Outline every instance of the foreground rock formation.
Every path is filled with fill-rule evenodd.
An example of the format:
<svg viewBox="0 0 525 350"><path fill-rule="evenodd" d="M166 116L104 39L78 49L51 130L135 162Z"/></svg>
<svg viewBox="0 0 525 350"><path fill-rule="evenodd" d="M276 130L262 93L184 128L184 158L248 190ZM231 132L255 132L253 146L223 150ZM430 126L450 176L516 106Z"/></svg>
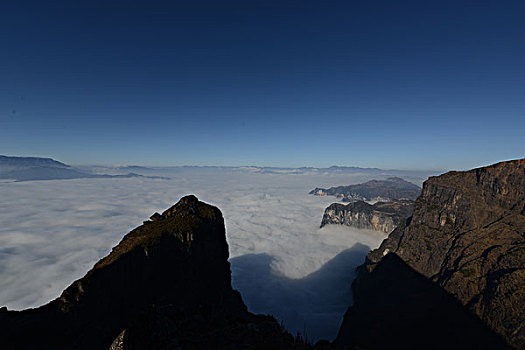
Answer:
<svg viewBox="0 0 525 350"><path fill-rule="evenodd" d="M226 349L249 348L261 349L276 348L289 349L302 348L291 335L285 333L272 317L255 315L248 313L239 293L231 288L227 246L224 224L221 212L216 208L198 201L194 196L187 196L162 214L155 214L150 221L128 233L109 255L101 260L83 277L67 288L60 297L42 307L18 312L0 309L0 349L116 349Z"/></svg>
<svg viewBox="0 0 525 350"><path fill-rule="evenodd" d="M396 228L378 249L369 254L366 263L354 285L355 305L348 312L338 340L343 343L355 342L357 329L351 330L351 325L375 310L372 306L390 299L394 303L399 303L399 296L405 295L397 291L389 292L388 286L395 282L383 271L390 270L392 275L399 274L405 279L404 288L412 283L419 285L430 282L446 291L513 346L520 349L525 349L525 158L464 172L450 172L437 177L432 177L424 183L422 194L416 201L413 216L406 225ZM394 321L400 328L405 327L406 317L405 308L409 310L421 308L416 299L422 295L417 293L413 298L402 298L397 313L403 315ZM413 270L426 278L415 277L399 271ZM409 295L423 286L408 289ZM373 295L374 289L381 290L381 295ZM417 324L417 317L407 324ZM376 324L378 329L383 329L387 326ZM390 257L393 253L396 259Z"/></svg>
<svg viewBox="0 0 525 350"><path fill-rule="evenodd" d="M380 200L385 201L406 199L410 200L414 200L419 196L421 189L420 187L410 182L404 180L398 177L392 177L385 180L373 180L360 184L345 186L332 187L328 189L320 188L316 188L308 193L310 194L320 196L335 196L345 201L349 202L358 200L363 201Z"/></svg>
<svg viewBox="0 0 525 350"><path fill-rule="evenodd" d="M326 208L321 223L321 228L328 224L336 224L349 226L361 229L367 229L381 231L385 233L389 233L397 226L404 223L408 217L412 214L414 202L409 200L400 200L402 201L378 202L372 205L362 201L353 202L346 205L335 203Z"/></svg>

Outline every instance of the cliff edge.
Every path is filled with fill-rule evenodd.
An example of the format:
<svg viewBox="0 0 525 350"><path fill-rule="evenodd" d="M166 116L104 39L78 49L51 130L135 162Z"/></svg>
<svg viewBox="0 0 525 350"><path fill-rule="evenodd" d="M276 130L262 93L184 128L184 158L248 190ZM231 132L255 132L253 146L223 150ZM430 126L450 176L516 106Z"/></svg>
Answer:
<svg viewBox="0 0 525 350"><path fill-rule="evenodd" d="M362 201L353 202L346 205L338 203L334 203L325 209L321 224L321 228L328 224L336 224L349 226L361 229L367 229L389 233L393 231L397 226L402 225L411 214L413 210L414 202L409 200L396 200L388 202L378 202L372 205Z"/></svg>
<svg viewBox="0 0 525 350"><path fill-rule="evenodd" d="M379 248L369 253L363 274L373 275L376 267L391 253L402 260L406 265L449 293L514 347L521 349L525 348L525 255L525 159L520 159L462 172L453 171L436 177L431 177L424 183L422 192L416 201L413 215L406 224L395 229ZM360 289L358 278L355 288Z"/></svg>

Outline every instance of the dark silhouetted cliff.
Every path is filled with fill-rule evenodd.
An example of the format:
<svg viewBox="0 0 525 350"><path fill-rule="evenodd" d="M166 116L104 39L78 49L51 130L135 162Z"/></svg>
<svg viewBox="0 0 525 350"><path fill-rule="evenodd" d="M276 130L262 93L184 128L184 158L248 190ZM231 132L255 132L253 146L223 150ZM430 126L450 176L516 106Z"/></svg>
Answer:
<svg viewBox="0 0 525 350"><path fill-rule="evenodd" d="M367 262L355 284L356 309L364 304L370 305L378 301L362 292L372 285L383 288L384 298L389 298L393 304L397 299L387 293L385 278L378 268L386 263L383 257L393 253L404 265L425 277L436 286L446 291L512 345L522 350L525 346L525 158L497 164L464 172L451 172L426 180L420 197L416 201L413 215L406 224L395 229L379 248L368 255ZM358 317L350 309L345 322ZM398 273L391 266L392 273ZM402 318L396 322L402 323Z"/></svg>
<svg viewBox="0 0 525 350"><path fill-rule="evenodd" d="M154 214L150 220L127 234L108 256L99 261L86 275L69 286L60 297L40 308L21 311L0 310L0 349L110 349L175 349L179 348L198 349L276 348L291 349L297 346L292 336L284 332L272 317L258 316L248 313L239 293L231 288L227 245L222 214L217 208L198 201L195 196L187 196L162 214Z"/></svg>

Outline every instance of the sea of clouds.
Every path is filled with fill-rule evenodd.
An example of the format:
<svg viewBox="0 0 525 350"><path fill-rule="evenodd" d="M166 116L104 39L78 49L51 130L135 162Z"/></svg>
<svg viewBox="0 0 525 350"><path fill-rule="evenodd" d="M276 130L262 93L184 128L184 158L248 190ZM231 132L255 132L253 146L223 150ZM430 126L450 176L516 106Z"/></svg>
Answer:
<svg viewBox="0 0 525 350"><path fill-rule="evenodd" d="M138 226L154 212L161 212L188 194L194 194L201 200L219 207L225 218L232 270L232 284L241 294L251 312L274 315L291 332L299 331L313 340L322 338L331 340L336 334L344 313L352 300L350 287L356 266L362 263L369 249L377 247L386 236L382 233L333 225L319 228L324 209L337 199L307 195L312 188L364 182L373 178L386 178L389 174L368 173L364 171L352 173L306 172L265 173L251 168L161 168L143 171L170 179L132 178L58 180L0 183L0 305L16 310L39 306L55 298L72 282L81 277L101 258L108 254L127 232ZM106 173L118 170L102 168L96 170Z"/></svg>

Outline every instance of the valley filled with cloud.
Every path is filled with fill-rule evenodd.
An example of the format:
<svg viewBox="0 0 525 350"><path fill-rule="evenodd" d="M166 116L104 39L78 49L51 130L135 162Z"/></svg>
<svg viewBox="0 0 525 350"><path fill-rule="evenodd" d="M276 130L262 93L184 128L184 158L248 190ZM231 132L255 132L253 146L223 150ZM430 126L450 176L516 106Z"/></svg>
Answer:
<svg viewBox="0 0 525 350"><path fill-rule="evenodd" d="M335 336L343 315L351 300L350 287L355 267L361 264L369 249L377 247L385 237L383 233L331 225L319 228L324 209L338 199L308 195L312 188L364 182L373 178L385 178L393 174L376 170L330 171L306 170L297 171L253 168L180 167L174 168L138 169L145 175L163 177L98 178L0 183L0 305L13 310L39 306L57 297L65 287L82 276L132 229L140 225L155 212L161 212L175 203L184 195L194 194L201 200L219 207L224 215L230 254L233 287L239 290L250 311L257 313L272 314L292 332L299 331L313 339L331 339ZM92 168L97 173L118 173L118 168ZM419 186L424 176L407 174Z"/></svg>

